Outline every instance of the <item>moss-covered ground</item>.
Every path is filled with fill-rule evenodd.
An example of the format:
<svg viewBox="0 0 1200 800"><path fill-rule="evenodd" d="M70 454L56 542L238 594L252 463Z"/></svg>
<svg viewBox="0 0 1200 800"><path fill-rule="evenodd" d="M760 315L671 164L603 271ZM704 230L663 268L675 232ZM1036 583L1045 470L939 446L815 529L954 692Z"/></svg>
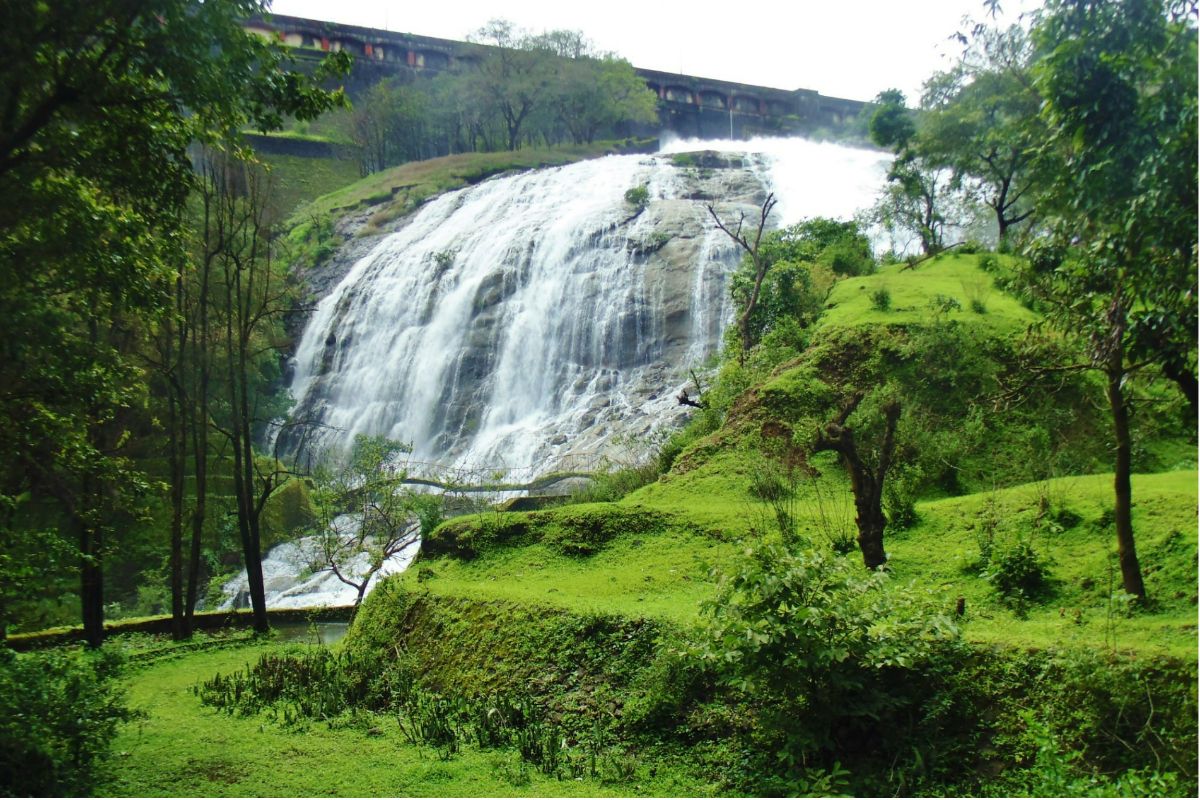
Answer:
<svg viewBox="0 0 1200 800"><path fill-rule="evenodd" d="M948 610L965 597L964 635L970 640L1023 647L1086 646L1190 657L1196 652L1196 471L1134 476L1135 523L1151 607L1136 612L1110 598L1121 582L1113 557L1115 535L1103 519L1111 494L1111 475L1060 478L986 493L918 503L919 522L911 529L887 534L889 567L896 581L912 583L933 593ZM772 508L750 494L749 456L722 458L675 480L651 485L617 504L589 506L586 512L600 517L631 510L671 510L666 526L624 531L587 556L567 555L552 542L527 540L496 545L467 560L450 555L424 559L416 569L395 580L405 586L438 594L541 604L586 612L604 612L656 617L685 623L697 619L702 601L711 597L715 586L709 570L736 559L752 539L751 529L770 527ZM1007 605L983 575L979 549L991 520L996 520L991 538L998 549L1028 538L1050 571L1048 591L1024 610ZM816 501L797 503L801 529L820 542L826 522ZM825 516L853 520L848 492L830 487ZM486 515L472 521L487 526Z"/></svg>

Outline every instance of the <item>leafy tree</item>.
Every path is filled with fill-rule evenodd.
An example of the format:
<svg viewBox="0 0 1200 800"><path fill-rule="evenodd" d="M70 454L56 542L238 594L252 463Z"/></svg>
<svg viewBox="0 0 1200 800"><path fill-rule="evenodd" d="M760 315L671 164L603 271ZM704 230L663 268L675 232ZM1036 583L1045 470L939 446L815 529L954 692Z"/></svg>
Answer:
<svg viewBox="0 0 1200 800"><path fill-rule="evenodd" d="M1128 377L1144 365L1155 364L1177 383L1194 408L1196 392L1197 52L1194 3L1151 0L1100 0L1084 3L1050 0L1031 31L1036 53L1032 74L1041 102L1047 141L1039 154L1038 207L1044 209L1047 237L1033 249L1026 280L1046 305L1051 322L1084 340L1090 364L1103 372L1115 443L1115 523L1124 590L1131 595L1146 596L1131 526L1131 447Z"/></svg>
<svg viewBox="0 0 1200 800"><path fill-rule="evenodd" d="M494 19L478 30L470 40L492 45L475 69L465 74L464 79L468 100L497 114L503 123L508 150L516 150L520 146L525 122L545 98L553 81L556 67L552 53L528 48L520 32L507 20Z"/></svg>
<svg viewBox="0 0 1200 800"><path fill-rule="evenodd" d="M107 539L141 512L145 484L127 457L132 410L142 402L146 383L131 355L172 305L172 286L186 259L180 221L193 175L186 148L194 141L215 141L246 127L278 128L285 115L309 119L341 99L298 74L285 72L282 48L243 31L240 20L265 9L255 0L151 0L110 2L6 3L0 41L7 55L0 69L5 111L0 120L0 336L4 349L0 377L0 496L54 500L79 543L85 635L94 646L102 639L102 571Z"/></svg>
<svg viewBox="0 0 1200 800"><path fill-rule="evenodd" d="M961 63L952 70L936 75L927 82L922 106L926 108L920 138L931 162L952 169L954 183L963 186L993 211L1002 248L1007 244L1011 228L1029 219L1033 212L1030 193L1034 179L1032 167L1036 148L1045 136L1038 117L1040 100L1032 86L1028 69L1031 50L1027 35L1018 25L1002 32L979 25Z"/></svg>
<svg viewBox="0 0 1200 800"><path fill-rule="evenodd" d="M373 578L390 558L417 541L421 532L429 533L424 524L414 524L414 516L428 515L430 505L440 506L440 500L431 496L417 497L403 489L405 474L396 457L411 450L408 445L381 437L360 434L356 436L350 451L340 462L319 468L313 476L316 487L315 498L321 511L316 534L320 541L324 568L330 569L340 581L356 590L355 608L360 604ZM365 561L365 571L351 570L355 561Z"/></svg>
<svg viewBox="0 0 1200 800"><path fill-rule="evenodd" d="M412 84L387 79L371 86L355 107L352 120L352 138L359 149L360 171L364 176L401 163L422 158L428 136L425 131L425 121L428 115L428 95Z"/></svg>
<svg viewBox="0 0 1200 800"><path fill-rule="evenodd" d="M549 101L558 118L568 131L573 142L577 144L593 142L600 131L613 129L621 123L649 123L657 119L657 98L628 62L610 55L596 58L578 56L561 65L559 81L552 91Z"/></svg>
<svg viewBox="0 0 1200 800"><path fill-rule="evenodd" d="M888 229L916 232L926 256L943 248L944 232L947 222L945 208L949 177L945 170L928 158L917 135L917 125L911 113L905 106L905 97L899 90L891 89L880 93L876 100L878 106L871 119L869 126L871 137L876 144L891 149L896 155L887 175L888 184L876 206L875 212L880 222Z"/></svg>
<svg viewBox="0 0 1200 800"><path fill-rule="evenodd" d="M760 263L765 269L758 296L747 320L752 346L772 340L771 344L788 345L794 350L804 347L804 332L819 316L836 281L845 276L870 273L875 267L869 241L859 230L857 224L818 217L806 220L784 229L764 233L758 247ZM732 279L731 290L740 312L746 308L752 296L757 273L753 259L747 252Z"/></svg>

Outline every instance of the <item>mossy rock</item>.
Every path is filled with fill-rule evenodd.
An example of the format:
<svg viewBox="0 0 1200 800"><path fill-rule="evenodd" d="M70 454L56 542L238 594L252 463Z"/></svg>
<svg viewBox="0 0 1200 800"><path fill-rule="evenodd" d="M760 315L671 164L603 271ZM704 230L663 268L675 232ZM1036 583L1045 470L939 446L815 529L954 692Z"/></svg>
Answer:
<svg viewBox="0 0 1200 800"><path fill-rule="evenodd" d="M443 523L422 540L421 554L428 557L447 555L463 559L471 559L477 556L482 549L523 537L530 529L530 515L518 513L493 512L484 514L459 517Z"/></svg>

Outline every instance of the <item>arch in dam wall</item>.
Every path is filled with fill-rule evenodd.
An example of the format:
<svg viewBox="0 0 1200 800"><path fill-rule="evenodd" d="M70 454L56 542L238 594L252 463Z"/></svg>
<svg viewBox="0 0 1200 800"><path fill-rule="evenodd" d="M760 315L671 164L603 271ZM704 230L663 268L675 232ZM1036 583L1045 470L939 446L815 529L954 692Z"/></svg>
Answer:
<svg viewBox="0 0 1200 800"><path fill-rule="evenodd" d="M752 133L786 127L847 124L869 104L860 101L824 96L811 89L784 90L634 67L659 98L661 123L687 135L705 129L705 115L720 113L757 118L758 122L743 120L743 127ZM480 59L490 46L281 15L249 18L243 26L256 35L277 40L295 50L299 60L312 62L329 52L347 51L355 56L355 65L348 91L360 91L389 74L405 70L422 74L459 69Z"/></svg>

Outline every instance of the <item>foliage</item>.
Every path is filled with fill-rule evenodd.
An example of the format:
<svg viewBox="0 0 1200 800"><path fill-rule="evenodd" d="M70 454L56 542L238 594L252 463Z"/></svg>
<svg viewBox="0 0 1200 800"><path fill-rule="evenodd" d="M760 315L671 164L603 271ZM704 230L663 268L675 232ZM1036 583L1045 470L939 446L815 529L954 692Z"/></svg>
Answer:
<svg viewBox="0 0 1200 800"><path fill-rule="evenodd" d="M145 405L148 384L136 354L170 313L173 286L187 256L181 221L194 176L187 148L194 142L223 141L245 127L278 128L285 114L308 119L343 101L342 93L322 90L316 84L349 65L345 55L318 69L311 80L285 71L283 48L244 31L241 20L263 9L255 0L156 0L145 3L88 2L20 4L7 13L2 42L10 57L0 69L8 92L0 139L0 305L4 354L0 386L0 451L0 496L13 499L28 492L57 506L60 522L80 542L83 613L92 645L102 638L102 565L109 546L146 511L147 482L130 458L138 411Z"/></svg>
<svg viewBox="0 0 1200 800"><path fill-rule="evenodd" d="M1041 598L1048 590L1048 568L1028 541L1019 541L1014 545L1001 551L988 553L984 575L1007 604L1019 609L1029 602Z"/></svg>
<svg viewBox="0 0 1200 800"><path fill-rule="evenodd" d="M917 134L918 129L912 114L905 106L905 95L897 89L890 89L880 93L876 99L877 106L869 125L872 142L893 151L896 155L887 175L888 185L881 195L872 213L876 221L895 236L901 233L916 233L925 254L935 253L942 249L944 233L947 222L947 195L949 188L949 173L928 156Z"/></svg>
<svg viewBox="0 0 1200 800"><path fill-rule="evenodd" d="M0 645L0 794L7 796L87 796L95 792L119 724L136 716L125 706L123 694L114 683L121 660L114 652L85 653L65 649L21 656Z"/></svg>
<svg viewBox="0 0 1200 800"><path fill-rule="evenodd" d="M1042 102L1047 141L1039 153L1037 203L1045 212L1046 238L1033 246L1025 280L1046 305L1049 322L1079 341L1090 364L1102 372L1113 425L1116 532L1125 592L1141 597L1146 595L1132 529L1130 482L1133 440L1129 425L1128 375L1148 363L1157 364L1196 408L1196 114L1197 46L1193 14L1186 5L1145 0L1114 0L1092 4L1049 2L1031 32L1036 54L1031 72Z"/></svg>
<svg viewBox="0 0 1200 800"><path fill-rule="evenodd" d="M846 560L812 551L792 553L768 543L746 549L741 562L725 571L715 599L705 604L709 632L696 654L717 673L719 681L758 698L776 775L800 778L806 765L837 769L833 756L865 750L868 741L890 738L889 728L902 728L901 720L929 698L918 685L932 686L938 673L957 650L958 634L948 618L929 609L914 592L891 589L882 573L864 573Z"/></svg>
<svg viewBox="0 0 1200 800"><path fill-rule="evenodd" d="M977 24L965 45L962 59L952 70L936 74L926 81L922 105L925 111L919 136L924 151L932 162L952 170L952 183L991 208L1001 248L1008 246L1012 227L1031 220L1034 211L1031 194L1034 184L1033 157L1045 134L1038 116L1040 101L1028 74L1032 49L1026 32L1018 25L1002 31Z"/></svg>
<svg viewBox="0 0 1200 800"><path fill-rule="evenodd" d="M814 217L783 229L767 232L757 248L765 270L758 297L747 321L752 346L761 343L764 349L772 351L772 362L777 363L797 354L807 343L806 331L819 317L836 282L843 277L868 274L875 269L868 239L855 222ZM751 295L756 275L752 258L746 254L731 281L731 290L740 318Z"/></svg>
<svg viewBox="0 0 1200 800"><path fill-rule="evenodd" d="M404 488L405 472L397 457L411 451L410 445L378 436L357 434L348 453L325 454L325 459L313 472L314 495L320 511L313 527L306 526L303 530L319 538L323 556L322 569L329 569L342 582L356 590L355 607L360 603L374 577L390 558L415 542L421 531L431 532L441 520L440 499L415 494ZM365 571L357 576L349 571L350 563L365 555L367 564Z"/></svg>
<svg viewBox="0 0 1200 800"><path fill-rule="evenodd" d="M875 310L885 312L889 310L892 302L890 290L885 286L881 286L872 292L870 297L872 306Z"/></svg>
<svg viewBox="0 0 1200 800"><path fill-rule="evenodd" d="M625 201L637 211L643 210L647 204L649 199L648 185L640 185L632 187L625 192L624 197Z"/></svg>

